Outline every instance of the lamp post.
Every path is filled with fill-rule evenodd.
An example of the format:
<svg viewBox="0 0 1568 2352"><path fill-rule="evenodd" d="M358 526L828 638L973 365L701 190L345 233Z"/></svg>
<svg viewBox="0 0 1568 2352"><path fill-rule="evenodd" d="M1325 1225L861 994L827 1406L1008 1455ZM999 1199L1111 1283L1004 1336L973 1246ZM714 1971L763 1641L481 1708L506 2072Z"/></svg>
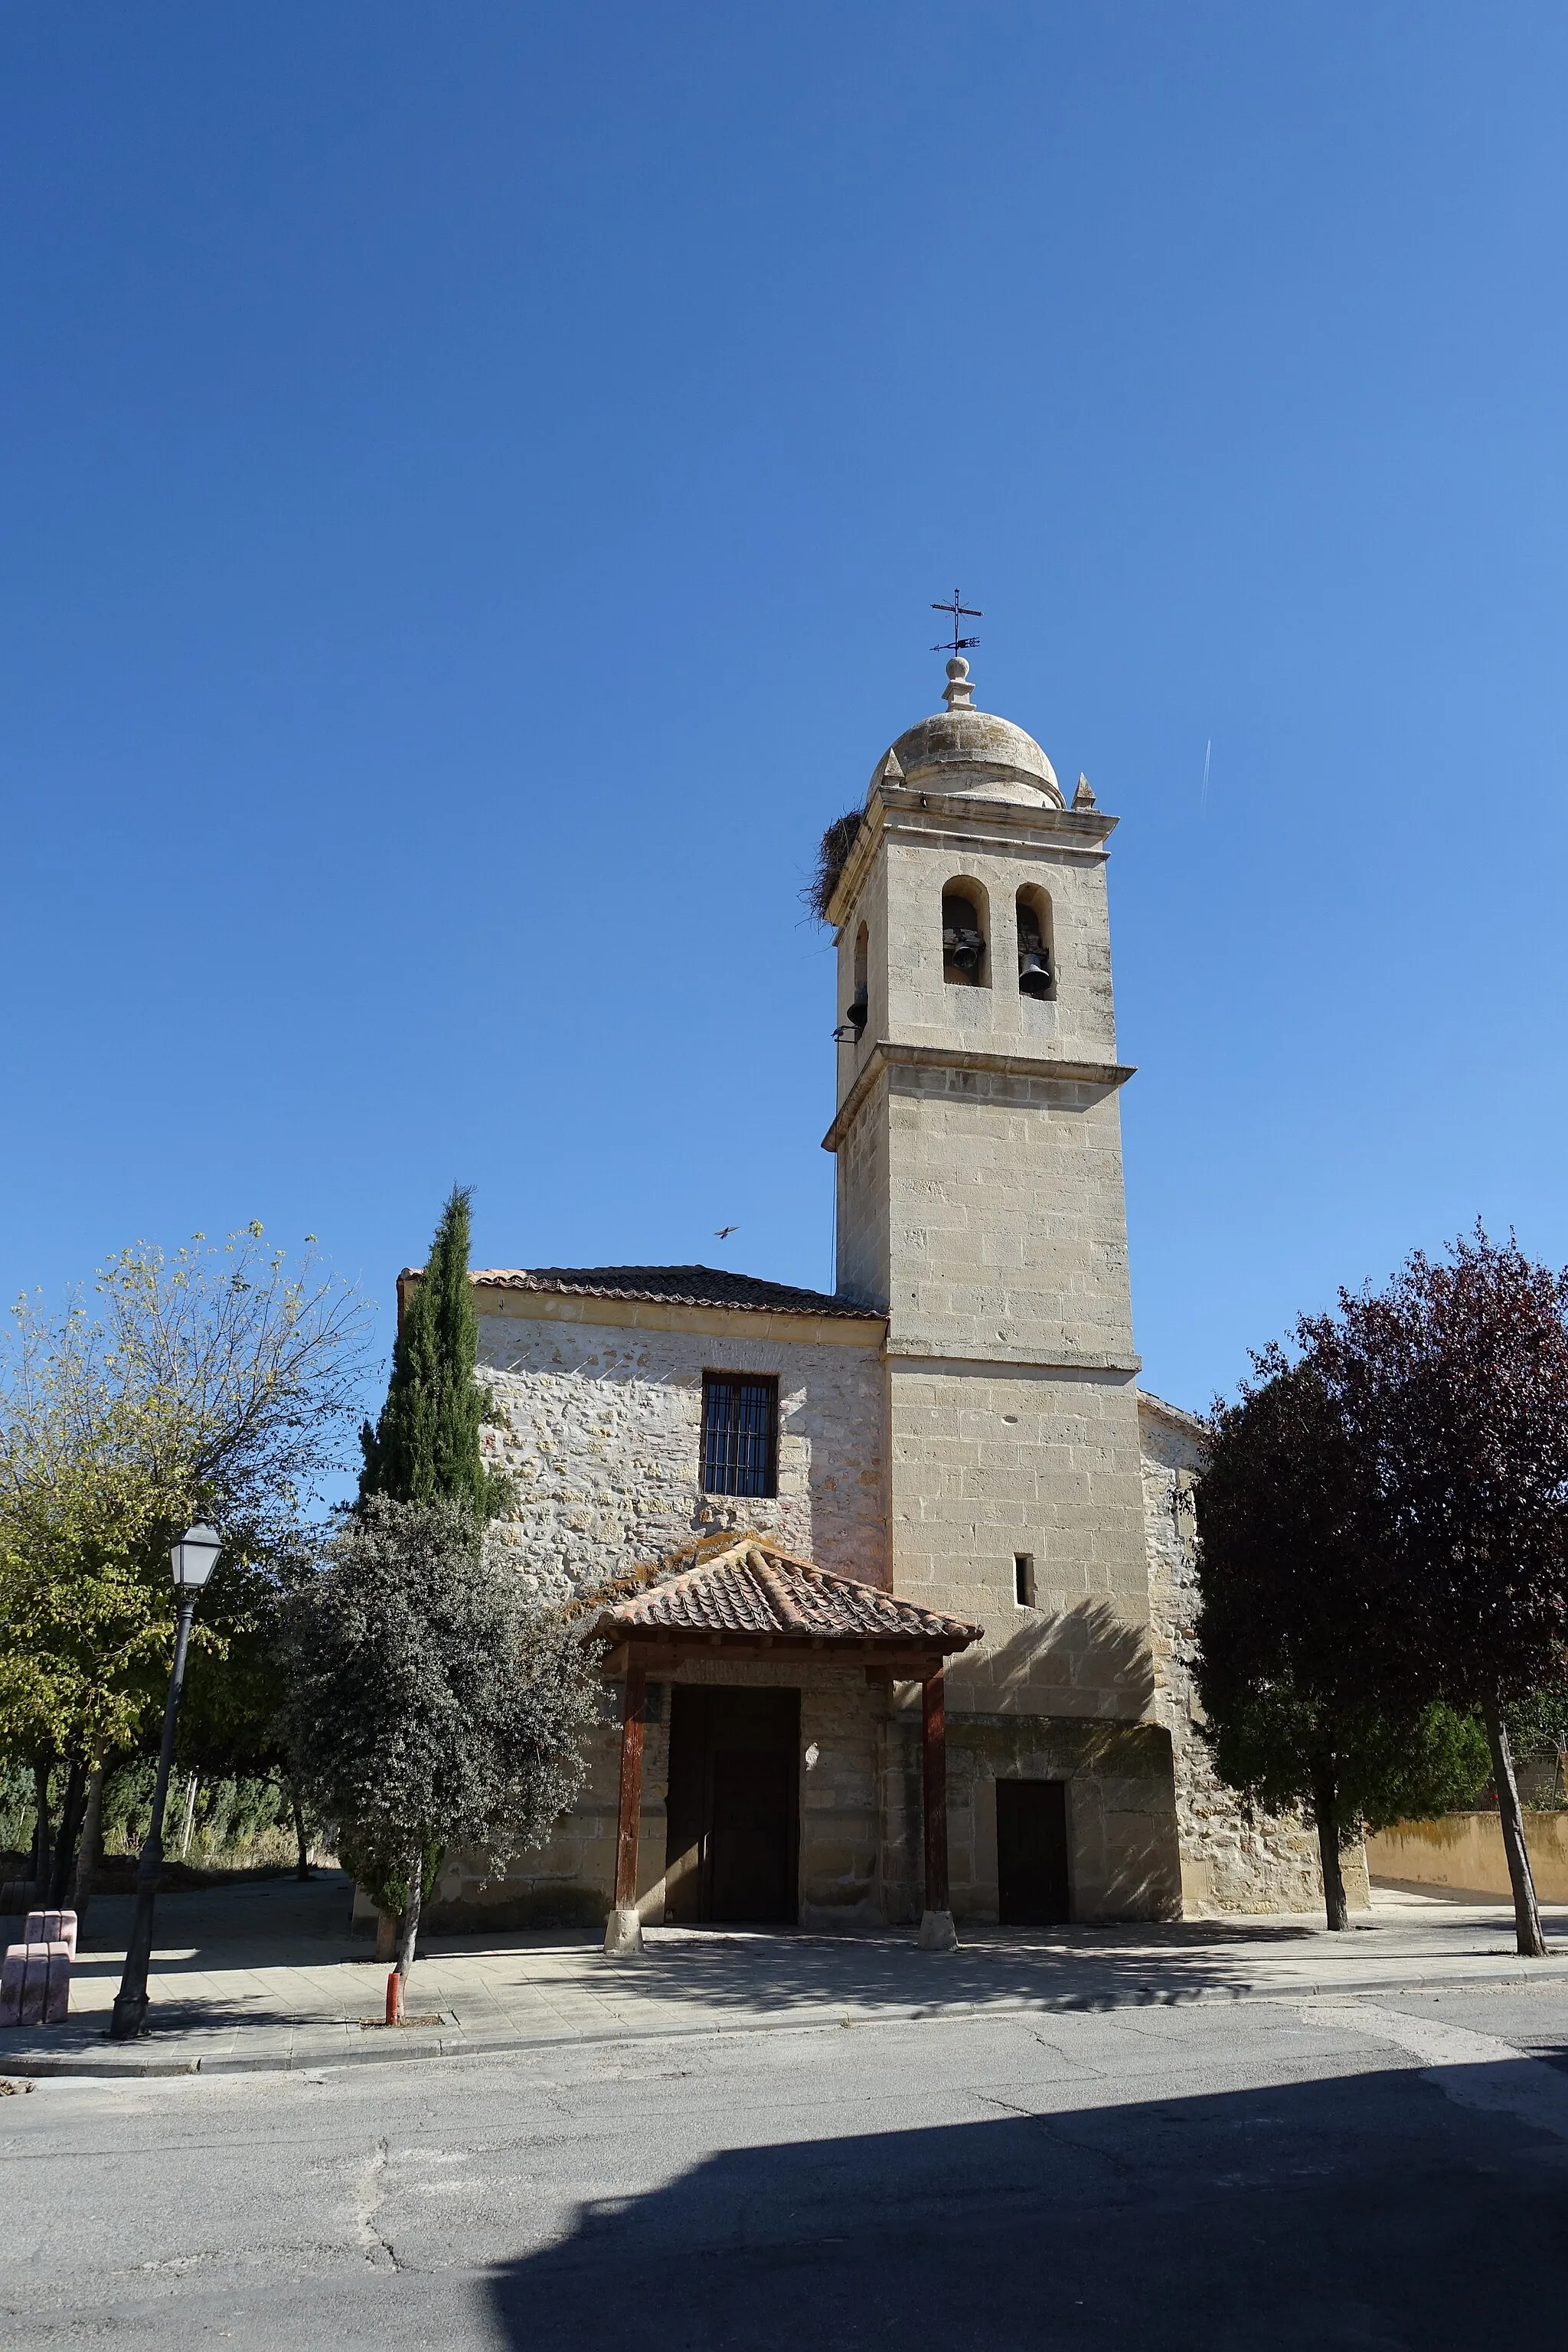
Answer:
<svg viewBox="0 0 1568 2352"><path fill-rule="evenodd" d="M188 1529L172 1547L171 1558L177 1605L176 1642L149 1830L140 1856L135 1908L121 1984L115 2000L109 2031L110 2039L132 2039L145 2030L154 1902L163 1856L163 1826L189 1633L199 1592L209 1578L222 1547L216 1531L204 1523Z"/></svg>

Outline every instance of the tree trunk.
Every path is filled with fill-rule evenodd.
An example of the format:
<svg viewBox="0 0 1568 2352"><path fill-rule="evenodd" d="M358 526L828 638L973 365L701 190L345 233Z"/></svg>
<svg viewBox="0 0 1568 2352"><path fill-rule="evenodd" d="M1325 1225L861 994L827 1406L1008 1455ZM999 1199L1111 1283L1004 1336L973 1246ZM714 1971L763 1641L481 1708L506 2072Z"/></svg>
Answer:
<svg viewBox="0 0 1568 2352"><path fill-rule="evenodd" d="M40 1885L40 1903L57 1910L64 1906L85 1804L85 1779L81 1759L72 1755L68 1764L67 1783L47 1895Z"/></svg>
<svg viewBox="0 0 1568 2352"><path fill-rule="evenodd" d="M405 2000L409 1979L414 1963L422 1906L422 1886L425 1857L424 1842L422 1838L413 1845L410 1852L407 1904L403 1918L398 1966Z"/></svg>
<svg viewBox="0 0 1568 2352"><path fill-rule="evenodd" d="M101 1853L102 1834L102 1806L105 1769L100 1762L91 1767L77 1861L72 1898L79 1924L85 1921L91 1897L94 1881Z"/></svg>
<svg viewBox="0 0 1568 2352"><path fill-rule="evenodd" d="M52 1846L49 1800L49 1764L36 1762L34 1766L35 1800L37 1815L33 1855L33 1877L40 1905L46 1900L47 1885L50 1876Z"/></svg>
<svg viewBox="0 0 1568 2352"><path fill-rule="evenodd" d="M188 1775L181 1837L179 1859L183 1862L186 1860L194 1829L195 1805L199 1783L199 1776L193 1772Z"/></svg>
<svg viewBox="0 0 1568 2352"><path fill-rule="evenodd" d="M309 1842L300 1797L291 1782L289 1791L297 1843L298 1861L295 1874L298 1880L308 1881L311 1874Z"/></svg>
<svg viewBox="0 0 1568 2352"><path fill-rule="evenodd" d="M1341 1865L1336 1774L1331 1762L1313 1768L1313 1806L1319 1841L1327 1925L1331 1931L1349 1930L1348 1908Z"/></svg>
<svg viewBox="0 0 1568 2352"><path fill-rule="evenodd" d="M1509 1739L1496 1696L1483 1700L1481 1709L1490 1746L1501 1829L1514 1900L1517 1949L1521 1956L1537 1958L1547 1956L1523 1828L1522 1817Z"/></svg>

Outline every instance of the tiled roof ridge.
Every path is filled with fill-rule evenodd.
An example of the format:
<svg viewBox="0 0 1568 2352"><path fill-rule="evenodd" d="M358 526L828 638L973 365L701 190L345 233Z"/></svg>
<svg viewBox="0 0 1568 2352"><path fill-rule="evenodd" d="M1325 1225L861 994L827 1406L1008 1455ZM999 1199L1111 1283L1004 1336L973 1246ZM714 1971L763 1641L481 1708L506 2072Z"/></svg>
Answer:
<svg viewBox="0 0 1568 2352"><path fill-rule="evenodd" d="M617 1297L658 1303L732 1307L747 1311L798 1312L873 1321L883 1320L875 1311L844 1297L768 1278L695 1265L469 1269L473 1286L573 1296ZM421 1278L424 1267L410 1266L401 1269L399 1282Z"/></svg>
<svg viewBox="0 0 1568 2352"><path fill-rule="evenodd" d="M982 1636L981 1627L800 1559L751 1529L681 1549L660 1566L631 1570L574 1603L574 1613L594 1611L600 1625L628 1630L637 1623L679 1631L678 1619L665 1613L691 1595L689 1629L764 1633L809 1637L947 1639L952 1647L965 1647ZM744 1612L756 1609L758 1592L766 1605L769 1622L745 1624ZM738 1576L754 1588L751 1601L730 1580ZM655 1599L663 1605L658 1617L646 1612ZM804 1602L816 1601L820 1614Z"/></svg>
<svg viewBox="0 0 1568 2352"><path fill-rule="evenodd" d="M605 1608L605 1603L636 1597L653 1587L670 1582L696 1567L706 1566L747 1544L762 1540L754 1530L724 1529L694 1538L693 1542L656 1561L640 1563L597 1586L577 1594L566 1604L563 1613L569 1617Z"/></svg>

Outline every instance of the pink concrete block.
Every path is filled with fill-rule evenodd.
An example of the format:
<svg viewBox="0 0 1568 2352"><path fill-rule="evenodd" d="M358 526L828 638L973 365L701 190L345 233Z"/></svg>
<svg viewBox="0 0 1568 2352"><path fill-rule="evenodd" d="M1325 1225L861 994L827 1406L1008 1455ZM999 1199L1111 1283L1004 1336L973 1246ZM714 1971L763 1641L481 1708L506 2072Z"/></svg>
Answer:
<svg viewBox="0 0 1568 2352"><path fill-rule="evenodd" d="M27 1914L23 1939L26 1944L62 1942L67 1943L73 1959L76 1952L78 1929L78 1916L72 1909L34 1910Z"/></svg>
<svg viewBox="0 0 1568 2352"><path fill-rule="evenodd" d="M68 2019L71 1968L74 1946L74 1920L73 1916L73 1939L70 1943L58 1938L42 1947L47 1955L47 1981L42 2021L47 2024L65 2021Z"/></svg>
<svg viewBox="0 0 1568 2352"><path fill-rule="evenodd" d="M0 1964L0 2027L62 2022L69 2016L70 1947L62 1940L7 1946Z"/></svg>
<svg viewBox="0 0 1568 2352"><path fill-rule="evenodd" d="M22 1999L29 1946L14 1944L6 1947L0 1963L0 2028L22 2024Z"/></svg>

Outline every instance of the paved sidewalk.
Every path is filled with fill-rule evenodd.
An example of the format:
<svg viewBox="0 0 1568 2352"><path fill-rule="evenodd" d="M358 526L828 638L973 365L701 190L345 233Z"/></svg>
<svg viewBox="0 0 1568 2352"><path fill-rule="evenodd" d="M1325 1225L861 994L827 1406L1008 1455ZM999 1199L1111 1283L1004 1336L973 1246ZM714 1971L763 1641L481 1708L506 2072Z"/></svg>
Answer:
<svg viewBox="0 0 1568 2352"><path fill-rule="evenodd" d="M921 1953L911 1931L857 1937L722 1930L652 1929L640 1962L606 1963L595 1936L563 1931L450 1936L422 1940L410 2009L431 2021L388 2031L382 2023L386 1971L348 1931L349 1885L340 1874L323 1872L307 1885L285 1879L159 1895L151 2032L134 2044L110 2044L105 2030L122 1965L131 1897L95 1902L72 1979L72 2020L67 2026L0 2032L0 2074L127 2074L288 2069L607 2041L957 2016L1006 2009L1084 2010L1155 2003L1275 1999L1555 1977L1568 1979L1568 1907L1546 1914L1555 1956L1537 1964L1516 1958L1510 1908L1383 1888L1347 1935L1331 1937L1318 1918L1277 1916L1162 1926L970 1930L956 1954Z"/></svg>

